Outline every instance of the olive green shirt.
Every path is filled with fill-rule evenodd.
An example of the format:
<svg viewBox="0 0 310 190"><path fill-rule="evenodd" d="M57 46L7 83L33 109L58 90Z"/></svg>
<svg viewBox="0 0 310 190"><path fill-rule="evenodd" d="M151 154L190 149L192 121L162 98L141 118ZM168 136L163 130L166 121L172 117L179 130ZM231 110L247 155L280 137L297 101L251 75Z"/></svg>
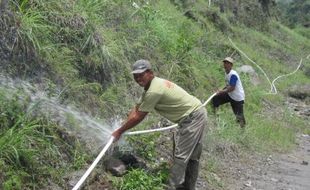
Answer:
<svg viewBox="0 0 310 190"><path fill-rule="evenodd" d="M155 110L158 113L162 116L173 122L177 122L181 119L197 109L201 104L200 100L186 92L186 91L174 83L164 79L155 77L151 82L149 89L143 93L138 103L139 107L139 111L146 112L151 112Z"/></svg>

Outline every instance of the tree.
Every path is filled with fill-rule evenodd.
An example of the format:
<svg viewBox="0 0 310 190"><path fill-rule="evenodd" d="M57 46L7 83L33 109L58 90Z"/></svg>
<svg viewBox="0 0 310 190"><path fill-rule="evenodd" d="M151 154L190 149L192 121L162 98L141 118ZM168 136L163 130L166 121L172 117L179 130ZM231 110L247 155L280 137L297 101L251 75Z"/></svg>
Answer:
<svg viewBox="0 0 310 190"><path fill-rule="evenodd" d="M299 25L309 26L310 22L310 0L294 0L296 1L292 1L289 5L289 8L287 9L286 16L290 26L294 27L295 26L301 24Z"/></svg>

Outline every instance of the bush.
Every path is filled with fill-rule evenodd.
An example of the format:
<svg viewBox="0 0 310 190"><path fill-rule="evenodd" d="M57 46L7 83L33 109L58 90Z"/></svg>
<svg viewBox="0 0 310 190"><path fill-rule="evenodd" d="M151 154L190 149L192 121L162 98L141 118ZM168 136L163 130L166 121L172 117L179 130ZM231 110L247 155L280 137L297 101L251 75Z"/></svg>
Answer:
<svg viewBox="0 0 310 190"><path fill-rule="evenodd" d="M130 171L119 181L114 180L114 184L115 184L118 190L161 190L165 187L162 183L167 179L167 174L160 172L157 174L153 174L141 169L135 169Z"/></svg>

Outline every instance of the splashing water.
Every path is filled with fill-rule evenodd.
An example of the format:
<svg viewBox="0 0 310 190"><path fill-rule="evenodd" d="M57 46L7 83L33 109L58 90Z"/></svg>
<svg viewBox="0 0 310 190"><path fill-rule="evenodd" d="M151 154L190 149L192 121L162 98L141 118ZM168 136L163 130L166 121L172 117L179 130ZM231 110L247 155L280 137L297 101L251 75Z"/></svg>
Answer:
<svg viewBox="0 0 310 190"><path fill-rule="evenodd" d="M99 120L97 120L84 113L79 112L72 107L68 106L65 107L61 105L56 104L54 100L45 100L41 101L39 105L31 106L36 107L35 110L44 110L44 112L49 114L51 120L57 123L58 125L63 127L70 136L76 136L76 138L80 139L85 142L89 150L94 150L98 149L102 147L106 144L115 128L117 128L119 121L117 120L113 122L113 125L108 125Z"/></svg>
<svg viewBox="0 0 310 190"><path fill-rule="evenodd" d="M16 80L6 77L0 74L0 90L5 90L7 98L12 97L12 93L18 95L20 101L29 102L27 110L27 114L32 114L39 117L42 116L47 117L50 121L54 122L64 130L68 135L76 138L81 141L85 143L87 148L92 151L97 151L105 145L109 139L113 131L120 126L121 120L116 116L112 121L110 125L107 124L101 120L93 118L85 113L81 113L73 106L60 104L57 98L53 97L48 97L47 92L40 90L42 87L32 85L28 82L16 79Z"/></svg>

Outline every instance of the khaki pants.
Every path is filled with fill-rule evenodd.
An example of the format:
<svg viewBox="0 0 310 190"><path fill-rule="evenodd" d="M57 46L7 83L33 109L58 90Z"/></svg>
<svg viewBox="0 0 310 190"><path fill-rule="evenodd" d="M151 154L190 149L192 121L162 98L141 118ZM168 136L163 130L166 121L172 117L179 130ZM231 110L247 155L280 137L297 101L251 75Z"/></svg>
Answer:
<svg viewBox="0 0 310 190"><path fill-rule="evenodd" d="M201 154L202 150L202 146L203 132L207 122L207 114L205 109L201 108L180 121L178 131L175 137L175 143L174 162L172 168L170 169L169 184L168 190L175 190L179 189L188 190L195 190L195 187L198 176L199 168L199 161Z"/></svg>

